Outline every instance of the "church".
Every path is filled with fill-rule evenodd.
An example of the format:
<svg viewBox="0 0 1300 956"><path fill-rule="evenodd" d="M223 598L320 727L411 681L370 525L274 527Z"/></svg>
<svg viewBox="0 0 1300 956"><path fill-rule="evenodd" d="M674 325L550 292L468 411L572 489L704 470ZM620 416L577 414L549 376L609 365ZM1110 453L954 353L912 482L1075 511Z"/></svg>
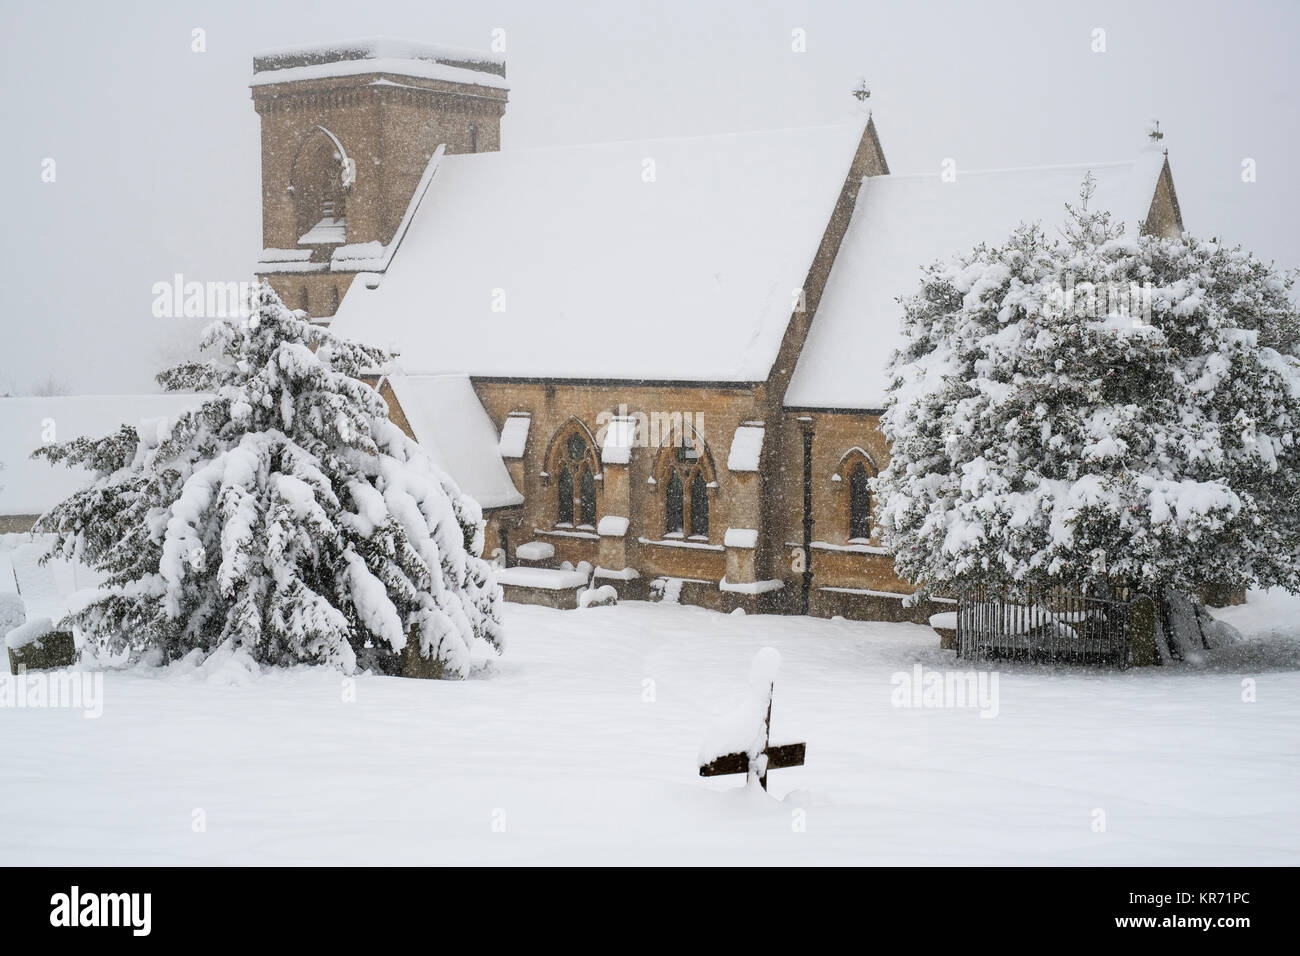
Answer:
<svg viewBox="0 0 1300 956"><path fill-rule="evenodd" d="M1096 182L1095 200L1131 231L1176 235L1183 227L1167 156L1153 147L1124 162L893 176L871 116L832 126L534 149L500 149L509 90L503 57L430 45L379 39L284 50L254 57L251 92L261 124L263 247L257 270L288 304L347 337L388 349L398 357L372 374L395 422L426 446L485 512L487 552L497 559L508 598L573 608L589 576L626 598L664 598L716 609L923 621L936 607L914 602L877 535L870 479L889 463L889 447L878 427L887 392L886 362L901 340L899 296L911 290L927 263L1005 237L1020 222L1056 223L1090 171Z"/></svg>

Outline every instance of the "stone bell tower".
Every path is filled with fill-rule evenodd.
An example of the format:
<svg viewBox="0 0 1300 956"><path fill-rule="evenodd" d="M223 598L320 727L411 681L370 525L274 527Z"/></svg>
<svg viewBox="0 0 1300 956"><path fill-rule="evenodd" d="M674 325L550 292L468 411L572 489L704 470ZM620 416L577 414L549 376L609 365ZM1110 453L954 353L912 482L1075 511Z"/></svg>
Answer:
<svg viewBox="0 0 1300 956"><path fill-rule="evenodd" d="M283 50L253 57L252 100L261 120L263 243L258 269L289 307L305 309L313 318L330 318L357 272L382 271L386 247L392 241L431 157L441 144L449 154L499 150L500 123L508 99L504 59L495 55L385 39L373 39Z"/></svg>

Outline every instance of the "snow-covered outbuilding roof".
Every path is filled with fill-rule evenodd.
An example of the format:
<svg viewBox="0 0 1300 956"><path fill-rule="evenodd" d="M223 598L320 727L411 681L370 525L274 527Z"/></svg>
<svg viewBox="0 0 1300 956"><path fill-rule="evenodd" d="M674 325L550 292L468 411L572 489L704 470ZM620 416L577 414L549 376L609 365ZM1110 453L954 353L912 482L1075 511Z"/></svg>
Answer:
<svg viewBox="0 0 1300 956"><path fill-rule="evenodd" d="M876 409L884 406L887 387L886 366L892 352L902 343L899 296L918 288L922 268L936 260L967 252L981 242L1003 242L1019 223L1037 221L1052 234L1065 222L1065 203L1078 204L1081 182L1090 170L1097 181L1089 209L1108 209L1131 236L1148 218L1166 157L1159 150L1144 151L1136 161L980 171L958 170L954 182L937 175L885 175L866 178L785 398L786 407L800 409Z"/></svg>
<svg viewBox="0 0 1300 956"><path fill-rule="evenodd" d="M48 440L61 442L80 437L98 438L116 431L121 424L130 424L140 430L144 421L175 416L209 398L201 394L147 394L143 395L96 395L0 398L0 516L40 515L85 486L91 480L88 472L29 458L30 454Z"/></svg>
<svg viewBox="0 0 1300 956"><path fill-rule="evenodd" d="M513 484L499 450L497 431L474 391L469 379L463 375L421 375L393 374L386 378L416 439L443 471L452 477L463 492L475 499L483 509L512 506L523 503L523 497Z"/></svg>
<svg viewBox="0 0 1300 956"><path fill-rule="evenodd" d="M762 381L768 377L790 317L863 135L862 121L827 127L443 156L378 288L353 283L332 323L338 334L400 350L402 366L411 374L464 373L485 377L684 381Z"/></svg>

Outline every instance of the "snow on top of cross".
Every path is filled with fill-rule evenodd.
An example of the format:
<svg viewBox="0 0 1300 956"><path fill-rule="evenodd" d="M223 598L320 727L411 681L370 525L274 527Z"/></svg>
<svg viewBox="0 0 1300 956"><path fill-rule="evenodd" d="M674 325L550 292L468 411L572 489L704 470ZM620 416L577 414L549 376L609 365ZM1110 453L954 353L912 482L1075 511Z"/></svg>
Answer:
<svg viewBox="0 0 1300 956"><path fill-rule="evenodd" d="M463 492L476 500L482 509L521 504L524 499L512 482L499 451L497 431L465 375L412 376L399 373L388 376L387 380L418 442L431 456L437 465L452 478Z"/></svg>
<svg viewBox="0 0 1300 956"><path fill-rule="evenodd" d="M373 73L383 73L473 84L506 90L504 57L484 52L383 37L372 38L291 47L255 54L253 62L253 86Z"/></svg>
<svg viewBox="0 0 1300 956"><path fill-rule="evenodd" d="M1066 215L1065 204L1078 205L1080 185L1090 170L1097 184L1089 209L1105 209L1133 235L1148 216L1165 159L1161 151L1146 150L1134 161L975 171L957 170L955 181L945 183L939 174L870 176L866 178L784 401L791 408L877 409L884 406L888 384L886 369L891 353L902 344L901 308L896 299L918 287L922 268L937 260L963 254L981 242L1002 243L1019 223L1038 221L1049 235L1058 235Z"/></svg>
<svg viewBox="0 0 1300 956"><path fill-rule="evenodd" d="M378 289L351 286L332 323L346 337L397 346L410 373L456 372L498 377L689 381L761 381L767 378L807 273L843 186L864 129L858 122L825 127L444 156Z"/></svg>
<svg viewBox="0 0 1300 956"><path fill-rule="evenodd" d="M88 484L91 477L88 472L29 458L30 454L47 440L62 442L81 437L99 438L115 432L121 424L129 424L140 430L143 422L172 417L207 400L210 396L198 394L147 394L143 395L100 395L0 398L0 494L0 516L35 516L43 513Z"/></svg>
<svg viewBox="0 0 1300 956"><path fill-rule="evenodd" d="M768 730L767 721L774 683L779 675L781 660L780 652L772 647L764 647L755 656L750 667L747 693L739 706L718 718L707 728L700 746L698 758L702 765L733 752L743 752L753 758L762 752L767 743Z"/></svg>

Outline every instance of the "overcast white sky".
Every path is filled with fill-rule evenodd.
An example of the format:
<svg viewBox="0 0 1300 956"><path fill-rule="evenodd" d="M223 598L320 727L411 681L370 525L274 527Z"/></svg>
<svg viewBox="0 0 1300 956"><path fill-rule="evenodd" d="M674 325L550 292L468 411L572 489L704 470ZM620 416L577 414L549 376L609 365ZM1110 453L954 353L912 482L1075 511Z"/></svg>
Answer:
<svg viewBox="0 0 1300 956"><path fill-rule="evenodd" d="M258 123L247 90L254 51L379 34L486 50L494 27L506 29L510 103L503 124L504 148L821 124L844 117L857 77L867 76L883 147L894 172L937 171L945 156L967 169L1128 158L1141 147L1149 119L1162 121L1186 225L1195 232L1236 240L1289 268L1300 265L1297 104L1297 73L1291 49L1300 26L1300 4L1176 2L958 3L845 0L746 2L492 2L488 0L380 0L332 2L7 2L0 13L4 148L0 152L0 331L0 388L24 392L50 375L74 392L153 391L152 374L184 322L151 318L152 285L179 271L191 280L245 278L260 248ZM207 52L191 53L192 28L206 29ZM1258 182L1241 182L1241 162L1256 159ZM41 183L41 162L56 159L57 182ZM791 51L793 29L806 30L807 52ZM1106 30L1106 53L1091 52L1095 28Z"/></svg>

